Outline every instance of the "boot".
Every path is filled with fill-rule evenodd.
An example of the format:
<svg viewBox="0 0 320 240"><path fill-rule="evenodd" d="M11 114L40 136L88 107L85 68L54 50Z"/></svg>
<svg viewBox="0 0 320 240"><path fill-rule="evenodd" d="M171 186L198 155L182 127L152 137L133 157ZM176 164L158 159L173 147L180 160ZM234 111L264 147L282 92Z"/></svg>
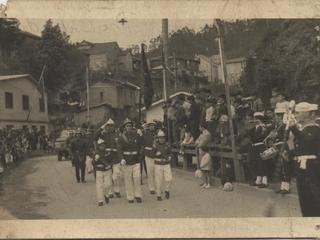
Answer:
<svg viewBox="0 0 320 240"><path fill-rule="evenodd" d="M169 199L170 195L169 191L165 191L165 195L166 199Z"/></svg>
<svg viewBox="0 0 320 240"><path fill-rule="evenodd" d="M138 203L142 203L142 201L141 197L135 197L135 198L137 202Z"/></svg>

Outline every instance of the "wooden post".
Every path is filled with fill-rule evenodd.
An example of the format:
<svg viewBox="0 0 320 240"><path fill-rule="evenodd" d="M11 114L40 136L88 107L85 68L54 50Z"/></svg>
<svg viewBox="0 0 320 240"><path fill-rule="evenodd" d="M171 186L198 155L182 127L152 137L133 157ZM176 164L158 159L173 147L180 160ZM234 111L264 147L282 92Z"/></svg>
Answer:
<svg viewBox="0 0 320 240"><path fill-rule="evenodd" d="M232 116L231 109L230 93L229 84L226 68L225 58L224 51L223 31L221 28L221 24L222 24L220 19L216 19L216 25L218 33L219 46L220 58L222 70L222 79L224 83L227 102L228 115L229 121L229 125L231 137L231 143L233 159L233 163L234 167L236 180L240 181L244 181L244 176L243 169L240 164L239 160L237 157L235 142L235 138L234 133Z"/></svg>
<svg viewBox="0 0 320 240"><path fill-rule="evenodd" d="M168 107L167 84L167 74L166 69L168 66L168 19L162 19L162 38L163 62L163 97L165 104L165 110L167 114L168 112ZM169 123L169 119L167 117L167 127L168 141L170 145L172 142L171 135L171 131Z"/></svg>
<svg viewBox="0 0 320 240"><path fill-rule="evenodd" d="M141 125L142 117L141 107L142 105L142 97L141 88L137 89L139 90L139 122Z"/></svg>

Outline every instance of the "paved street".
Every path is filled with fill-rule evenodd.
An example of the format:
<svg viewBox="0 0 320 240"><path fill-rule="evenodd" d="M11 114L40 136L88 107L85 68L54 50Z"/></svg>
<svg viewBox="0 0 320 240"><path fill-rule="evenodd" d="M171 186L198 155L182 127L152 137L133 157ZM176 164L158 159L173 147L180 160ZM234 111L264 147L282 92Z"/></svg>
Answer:
<svg viewBox="0 0 320 240"><path fill-rule="evenodd" d="M192 173L179 170L174 170L174 180L171 193L171 199L158 202L153 195L149 195L145 184L143 185L144 197L142 204L128 204L125 197L118 199L112 199L109 205L102 207L98 207L96 201L94 178L92 174L88 175L86 184L76 183L74 175L74 169L69 161L58 162L56 156L45 156L26 160L0 180L0 219L7 219L15 218L24 219L42 219L47 218L51 219L104 218L167 218L198 217L256 217L263 216L267 205L268 199L272 195L269 190L262 190L242 185L236 185L235 191L227 193L218 188L219 184L217 180L212 189L200 190L198 180L194 178ZM301 216L296 193L289 196L275 198L273 216L282 217L292 217ZM124 197L124 188L120 189Z"/></svg>

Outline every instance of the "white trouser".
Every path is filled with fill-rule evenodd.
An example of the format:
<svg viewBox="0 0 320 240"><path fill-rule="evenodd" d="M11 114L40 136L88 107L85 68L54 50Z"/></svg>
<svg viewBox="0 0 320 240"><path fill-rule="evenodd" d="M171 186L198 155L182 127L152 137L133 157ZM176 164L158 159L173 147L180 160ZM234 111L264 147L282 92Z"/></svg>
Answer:
<svg viewBox="0 0 320 240"><path fill-rule="evenodd" d="M109 194L113 194L113 192L115 192L119 193L120 192L120 188L121 172L121 167L120 163L116 163L118 164L113 164L112 171L112 176L113 184L109 192Z"/></svg>
<svg viewBox="0 0 320 240"><path fill-rule="evenodd" d="M155 164L155 180L156 190L157 196L161 196L161 193L163 185L164 184L165 191L169 191L172 179L172 173L170 164L162 165Z"/></svg>
<svg viewBox="0 0 320 240"><path fill-rule="evenodd" d="M110 190L110 189L112 185L112 171L110 170L106 170L108 171L96 171L96 188L97 198L98 202L104 202L104 196L106 196Z"/></svg>
<svg viewBox="0 0 320 240"><path fill-rule="evenodd" d="M146 165L147 169L148 177L148 183L149 189L150 191L154 191L155 189L155 165L154 160L155 162L154 158L149 157L145 156Z"/></svg>
<svg viewBox="0 0 320 240"><path fill-rule="evenodd" d="M131 165L127 165L123 166L124 176L125 184L127 199L130 200L134 200L134 197L142 197L141 188L141 178L140 167L140 163L136 163L138 164Z"/></svg>

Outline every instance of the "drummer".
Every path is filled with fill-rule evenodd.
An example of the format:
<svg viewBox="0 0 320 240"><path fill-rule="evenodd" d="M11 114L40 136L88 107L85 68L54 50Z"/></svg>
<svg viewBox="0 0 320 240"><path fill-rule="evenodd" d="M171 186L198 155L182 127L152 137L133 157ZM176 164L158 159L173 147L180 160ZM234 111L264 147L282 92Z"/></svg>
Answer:
<svg viewBox="0 0 320 240"><path fill-rule="evenodd" d="M288 139L285 140L285 150L284 151L281 155L282 159L281 163L277 163L282 165L281 166L281 171L280 178L281 182L280 189L276 191L276 193L283 194L289 194L290 192L290 184L292 173L292 156L291 158L293 148L294 146L290 143L293 137L292 133L290 133ZM288 111L288 106L287 102L283 102L281 103L277 103L275 110L275 119L276 123L275 126L275 130L276 130L274 139L273 144L280 146L284 143L282 142L284 137L285 129L284 119L286 114Z"/></svg>
<svg viewBox="0 0 320 240"><path fill-rule="evenodd" d="M262 188L268 187L268 165L267 161L261 159L260 154L266 149L266 145L263 141L268 134L268 130L264 124L265 117L262 112L255 112L254 115L255 126L251 129L249 134L251 139L252 145L249 150L248 155L248 159L250 164L251 174L255 177L254 181L252 185Z"/></svg>

